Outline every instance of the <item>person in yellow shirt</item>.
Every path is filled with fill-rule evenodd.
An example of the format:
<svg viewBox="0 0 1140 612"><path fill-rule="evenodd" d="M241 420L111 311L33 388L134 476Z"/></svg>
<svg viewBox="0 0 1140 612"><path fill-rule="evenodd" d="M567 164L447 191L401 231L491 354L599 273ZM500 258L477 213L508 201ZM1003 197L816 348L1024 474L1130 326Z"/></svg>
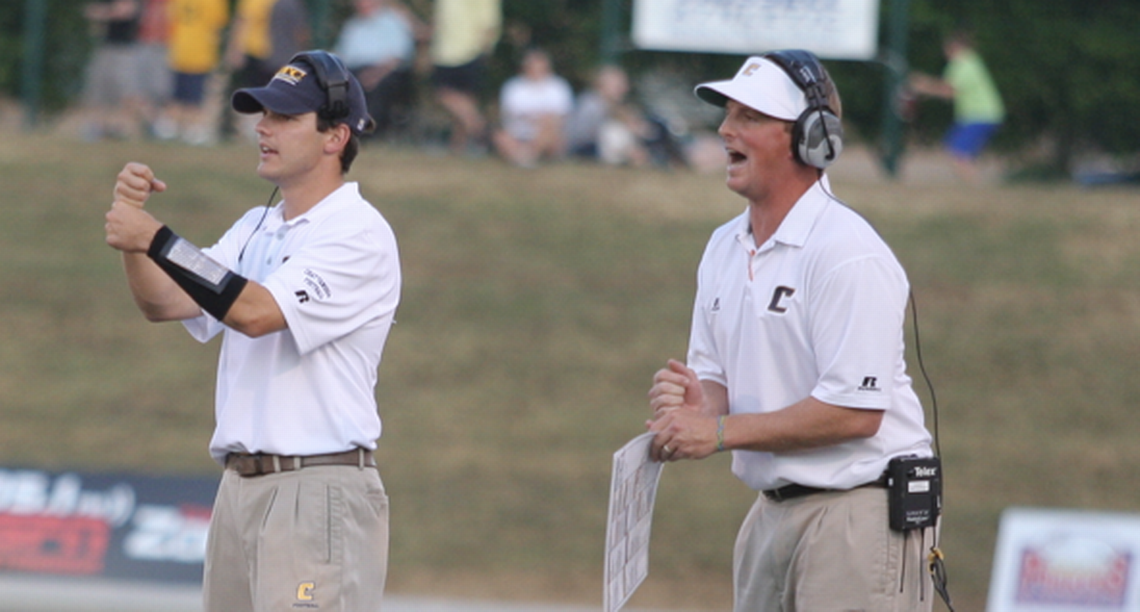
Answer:
<svg viewBox="0 0 1140 612"><path fill-rule="evenodd" d="M238 86L262 86L273 77L275 69L266 64L271 52L269 31L270 15L276 0L238 0L232 25L225 60L228 69L238 71L237 80Z"/></svg>
<svg viewBox="0 0 1140 612"><path fill-rule="evenodd" d="M214 131L206 111L206 95L208 79L219 65L222 45L221 34L229 20L229 8L227 0L170 0L168 5L170 29L168 62L174 76L174 88L167 111L154 129L159 138L168 139L180 136L188 143L197 145L208 144L214 140Z"/></svg>
<svg viewBox="0 0 1140 612"><path fill-rule="evenodd" d="M439 102L452 117L450 147L454 153L464 153L472 142L485 145L487 123L480 108L480 100L485 78L485 59L493 49L501 34L502 24L501 0L435 0L431 54L433 66L432 81Z"/></svg>
<svg viewBox="0 0 1140 612"><path fill-rule="evenodd" d="M283 66L297 53L307 48L311 39L306 6L302 0L237 0L233 24L231 28L224 61L227 69L233 73L233 89L265 86L274 76L278 69ZM252 140L257 140L253 127L256 123L256 116L238 114L234 117L237 133Z"/></svg>

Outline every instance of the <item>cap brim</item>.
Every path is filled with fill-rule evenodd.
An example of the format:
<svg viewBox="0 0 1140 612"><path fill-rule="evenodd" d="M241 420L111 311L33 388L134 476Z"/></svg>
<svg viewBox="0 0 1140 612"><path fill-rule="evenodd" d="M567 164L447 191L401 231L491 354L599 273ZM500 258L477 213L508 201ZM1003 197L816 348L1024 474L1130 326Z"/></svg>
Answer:
<svg viewBox="0 0 1140 612"><path fill-rule="evenodd" d="M693 93L700 99L715 106L724 107L730 99L771 117L785 121L795 121L806 107L806 99L801 89L791 79L784 70L765 58L755 57L746 61L744 67L733 79L703 83L696 86Z"/></svg>
<svg viewBox="0 0 1140 612"><path fill-rule="evenodd" d="M731 83L731 81L717 81L698 85L694 90L695 95L700 99L705 102L716 106L723 107L727 105L728 96L720 90L720 88Z"/></svg>
<svg viewBox="0 0 1140 612"><path fill-rule="evenodd" d="M298 115L313 111L305 102L305 101L288 92L267 87L260 88L248 88L239 90L234 93L231 100L231 104L234 110L240 113L248 114L259 113L267 109L276 113L287 115Z"/></svg>

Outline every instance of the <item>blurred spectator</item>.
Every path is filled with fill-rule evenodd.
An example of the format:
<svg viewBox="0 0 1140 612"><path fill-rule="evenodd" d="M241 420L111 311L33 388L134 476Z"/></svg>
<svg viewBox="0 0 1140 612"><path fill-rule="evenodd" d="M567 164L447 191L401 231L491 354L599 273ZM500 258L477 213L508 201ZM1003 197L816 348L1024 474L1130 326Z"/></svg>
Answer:
<svg viewBox="0 0 1140 612"><path fill-rule="evenodd" d="M208 80L220 63L221 35L229 20L229 5L227 0L169 0L171 28L169 47L169 64L174 76L174 86L171 101L155 126L155 135L161 139L172 139L178 137L189 144L198 145L211 144L216 138L216 127L205 111Z"/></svg>
<svg viewBox="0 0 1140 612"><path fill-rule="evenodd" d="M225 57L225 64L228 70L235 71L233 88L262 87L270 81L278 69L288 63L294 54L308 48L311 38L306 7L302 0L238 0ZM248 138L255 138L253 128L258 116L238 114L235 118L238 132Z"/></svg>
<svg viewBox="0 0 1140 612"><path fill-rule="evenodd" d="M508 79L501 88L500 103L501 128L495 132L493 141L497 151L505 160L522 167L531 167L541 159L559 159L565 154L565 122L573 106L573 92L566 80L555 74L548 53L539 49L530 49L524 55L519 74Z"/></svg>
<svg viewBox="0 0 1140 612"><path fill-rule="evenodd" d="M954 109L954 123L944 139L944 144L951 155L957 175L966 180L973 181L977 179L977 159L1004 119L1005 111L1002 99L981 57L974 48L971 35L964 31L956 31L943 42L943 51L948 61L940 78L920 73L913 73L909 80L910 87L916 94L953 100Z"/></svg>
<svg viewBox="0 0 1140 612"><path fill-rule="evenodd" d="M170 24L168 0L143 0L138 36L137 63L146 121L153 126L160 111L169 101L173 85L173 78L167 61Z"/></svg>
<svg viewBox="0 0 1140 612"><path fill-rule="evenodd" d="M238 0L233 21L230 30L228 44L224 60L228 69L235 71L234 78L236 87L259 87L265 85L274 75L276 68L271 66L269 62L272 47L269 32L270 17L276 0Z"/></svg>
<svg viewBox="0 0 1140 612"><path fill-rule="evenodd" d="M280 68L288 63L296 53L307 50L311 45L312 35L308 11L304 0L275 0L271 11L269 27L270 51L267 61L269 70L273 75Z"/></svg>
<svg viewBox="0 0 1140 612"><path fill-rule="evenodd" d="M107 137L114 138L132 137L138 134L140 115L144 114L145 104L138 68L138 33L141 11L140 0L96 0L85 5L84 15L98 35L98 41L87 68L84 96L84 139L95 140Z"/></svg>
<svg viewBox="0 0 1140 612"><path fill-rule="evenodd" d="M566 125L567 150L573 156L602 161L607 164L643 166L649 163L649 154L643 142L651 128L638 109L626 100L630 88L627 75L619 66L609 65L599 69L594 77L590 88L578 96Z"/></svg>
<svg viewBox="0 0 1140 612"><path fill-rule="evenodd" d="M357 78L365 92L369 113L377 123L373 137L383 137L396 120L396 114L405 114L410 106L413 92L412 67L415 54L414 17L406 8L393 0L354 0L354 13L342 26L334 51Z"/></svg>
<svg viewBox="0 0 1140 612"><path fill-rule="evenodd" d="M454 153L465 153L472 142L479 146L485 146L487 122L480 108L480 97L483 92L485 76L485 62L501 35L502 23L501 0L435 0L431 52L433 68L432 81L436 89L437 99L452 118L450 146Z"/></svg>

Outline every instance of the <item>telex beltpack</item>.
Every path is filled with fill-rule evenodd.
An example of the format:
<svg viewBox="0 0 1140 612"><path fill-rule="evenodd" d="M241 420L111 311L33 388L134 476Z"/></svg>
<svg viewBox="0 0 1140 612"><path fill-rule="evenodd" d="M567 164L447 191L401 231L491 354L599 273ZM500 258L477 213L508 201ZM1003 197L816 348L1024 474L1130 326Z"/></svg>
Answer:
<svg viewBox="0 0 1140 612"><path fill-rule="evenodd" d="M889 513L890 528L899 531L923 528L935 525L940 514L942 503L942 476L941 463L939 457L928 457L907 456L893 458L888 465Z"/></svg>

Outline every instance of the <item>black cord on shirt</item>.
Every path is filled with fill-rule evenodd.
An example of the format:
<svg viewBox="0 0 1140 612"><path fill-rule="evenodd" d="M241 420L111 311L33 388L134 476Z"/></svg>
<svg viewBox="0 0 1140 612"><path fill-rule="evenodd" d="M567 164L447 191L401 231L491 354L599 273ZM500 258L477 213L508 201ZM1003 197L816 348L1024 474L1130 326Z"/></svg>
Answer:
<svg viewBox="0 0 1140 612"><path fill-rule="evenodd" d="M275 187L266 203L262 216L242 247L241 251L239 252L238 263L241 263L245 251L251 241L264 222L270 209L272 208L272 203L280 188L276 186Z"/></svg>

